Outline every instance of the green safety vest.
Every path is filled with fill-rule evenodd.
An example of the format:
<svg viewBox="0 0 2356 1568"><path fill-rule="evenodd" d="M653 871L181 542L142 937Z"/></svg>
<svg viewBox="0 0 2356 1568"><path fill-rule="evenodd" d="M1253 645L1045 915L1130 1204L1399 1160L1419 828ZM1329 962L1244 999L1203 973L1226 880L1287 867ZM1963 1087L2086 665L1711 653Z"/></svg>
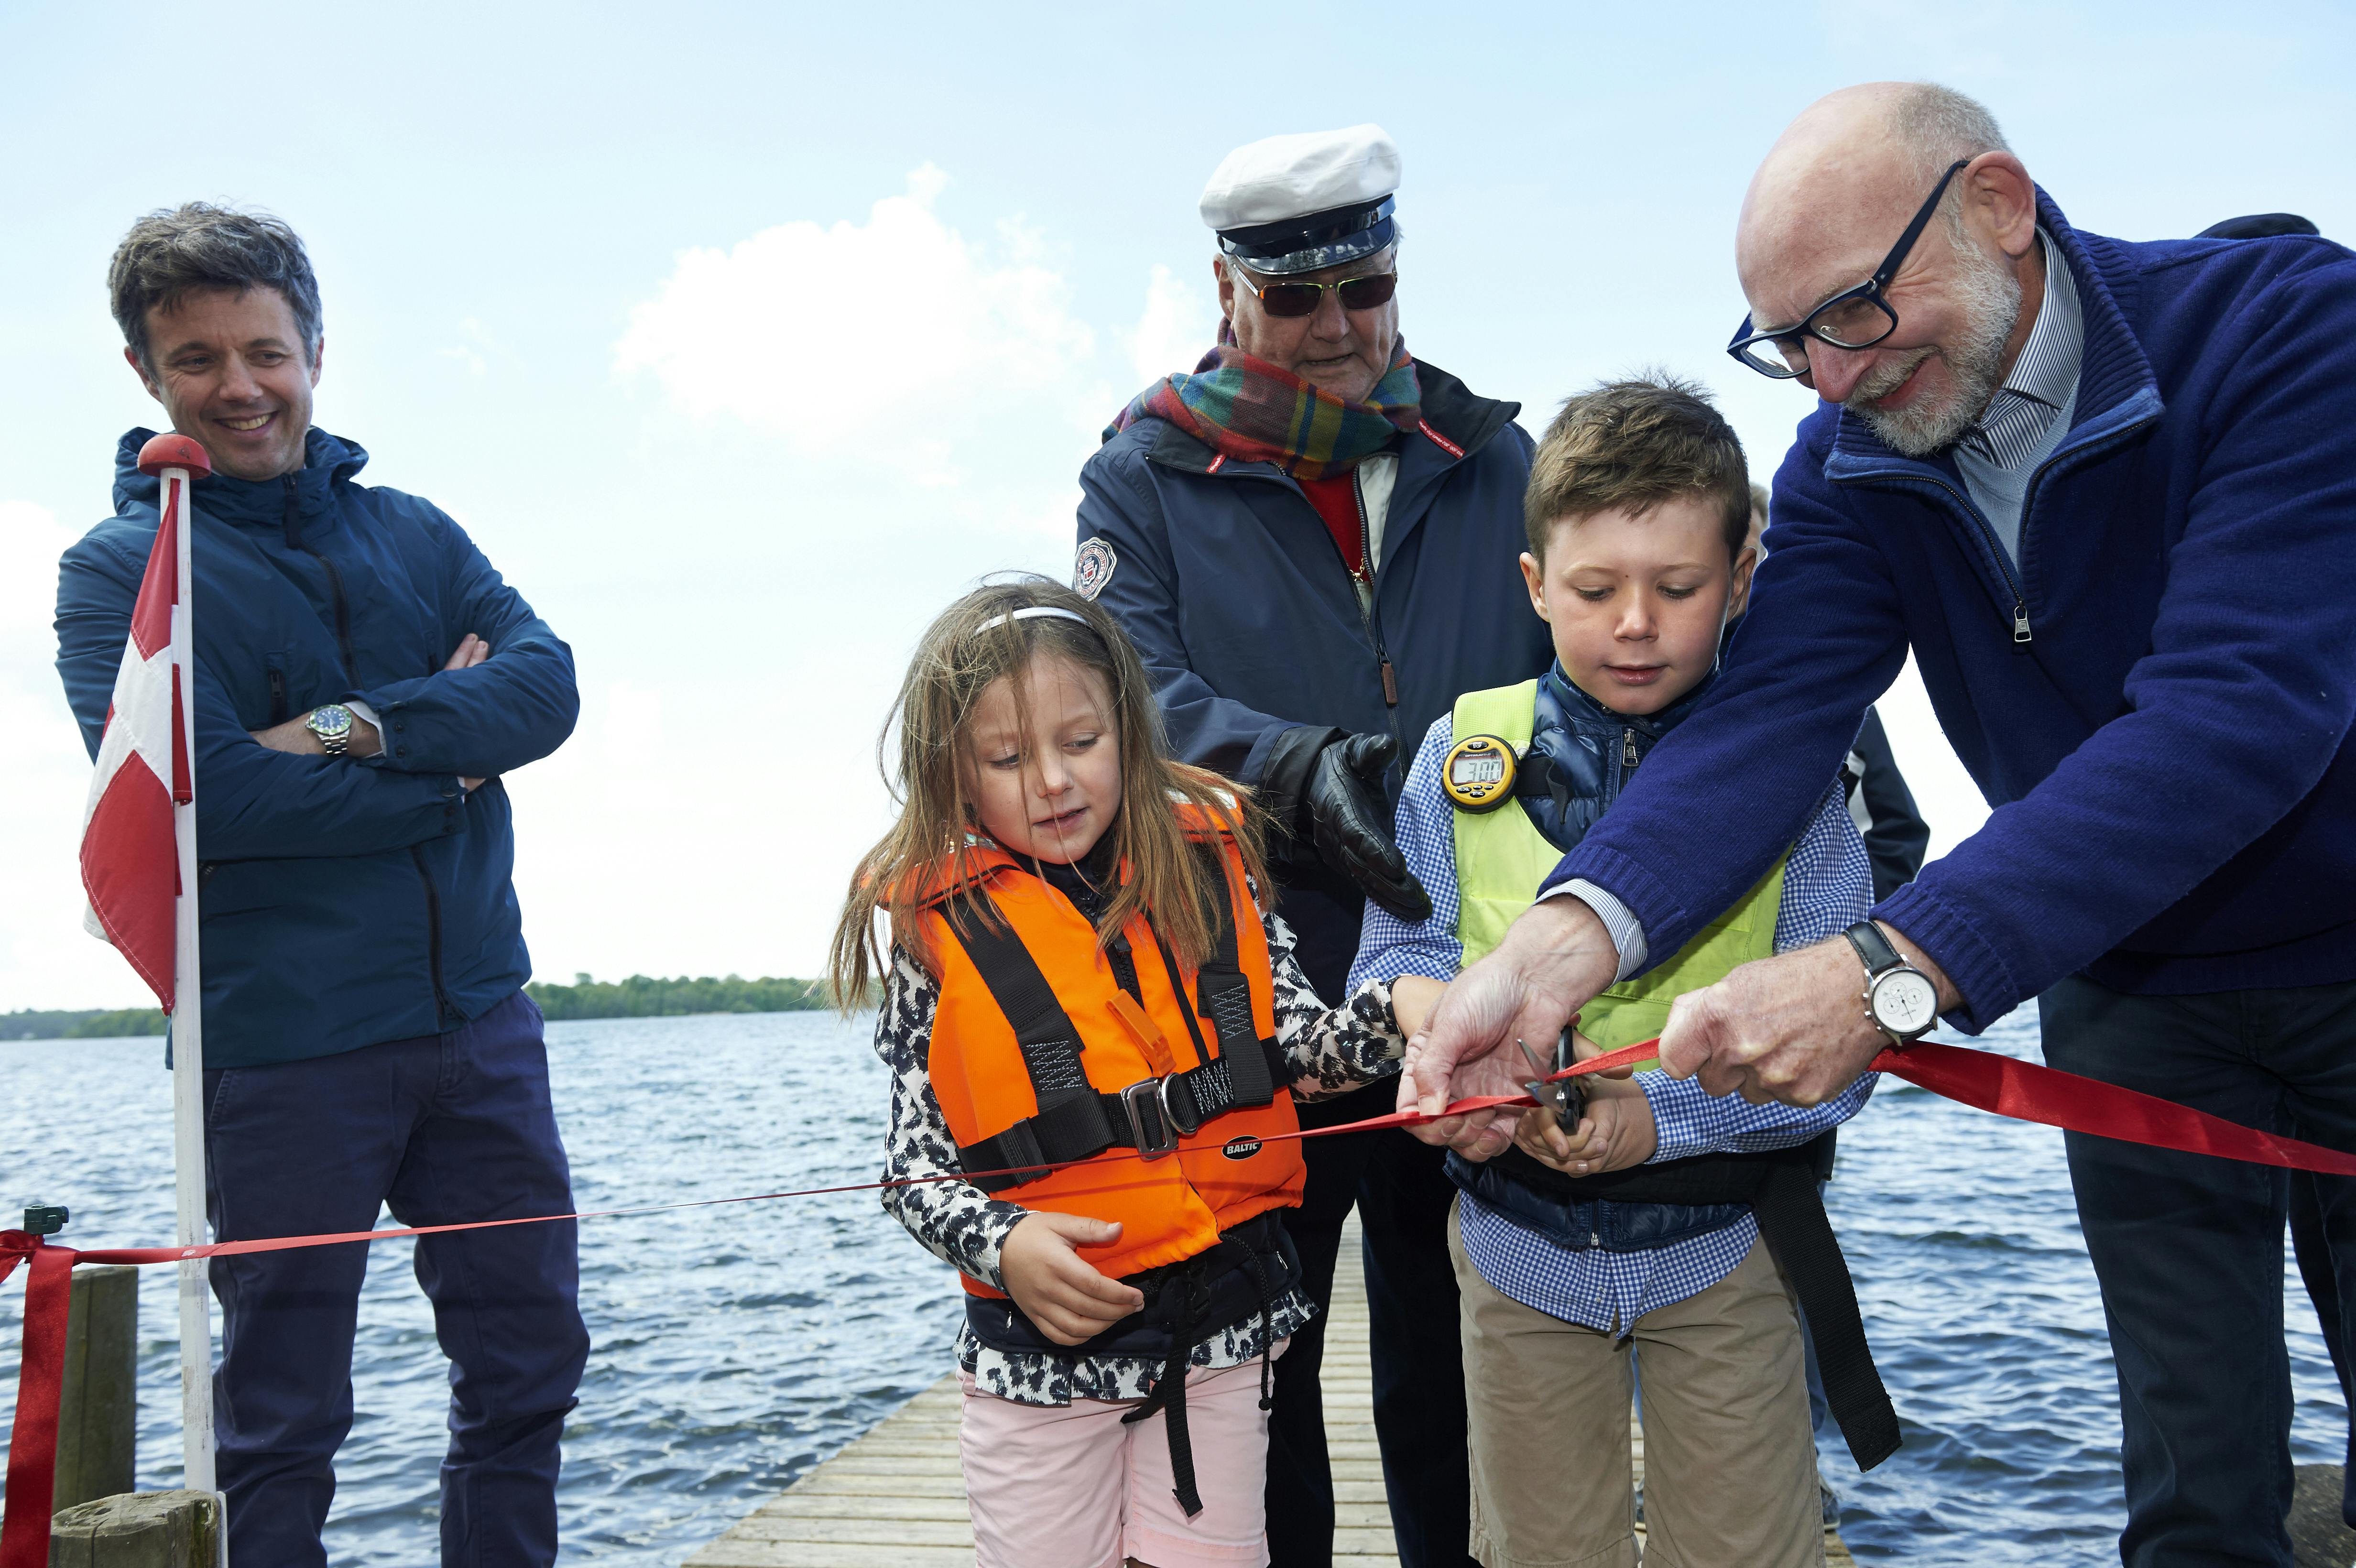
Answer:
<svg viewBox="0 0 2356 1568"><path fill-rule="evenodd" d="M1579 1029L1607 1051L1659 1036L1676 996L1715 983L1740 964L1772 955L1786 856L1743 898L1700 931L1677 953L1640 977L1612 986L1581 1008ZM1454 844L1460 905L1456 932L1467 966L1495 948L1515 919L1529 908L1537 890L1564 855L1510 799L1504 807L1484 813L1454 811ZM1506 741L1518 755L1528 747L1533 734L1537 680L1463 695L1453 708L1453 739L1485 733Z"/></svg>

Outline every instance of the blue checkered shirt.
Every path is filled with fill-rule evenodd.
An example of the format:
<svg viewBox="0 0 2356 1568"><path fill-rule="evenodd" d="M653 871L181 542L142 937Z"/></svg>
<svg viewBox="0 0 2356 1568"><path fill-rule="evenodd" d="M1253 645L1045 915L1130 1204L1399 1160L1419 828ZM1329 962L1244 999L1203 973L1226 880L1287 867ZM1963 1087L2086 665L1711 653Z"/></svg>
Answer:
<svg viewBox="0 0 2356 1568"><path fill-rule="evenodd" d="M1486 1282L1515 1301L1560 1319L1609 1332L1625 1333L1642 1314L1688 1298L1727 1276L1747 1255L1759 1234L1754 1218L1665 1246L1632 1252L1563 1249L1466 1194L1460 1197L1459 1221L1467 1255ZM1454 858L1453 809L1439 786L1445 756L1453 741L1451 717L1444 715L1430 727L1408 773L1395 819L1398 848L1432 900L1432 914L1422 922L1403 921L1368 901L1349 986L1408 974L1450 980L1462 965L1456 924L1461 906ZM1841 1095L1819 1106L1751 1105L1734 1096L1713 1098L1695 1082L1652 1072L1636 1074L1659 1129L1655 1162L1711 1152L1751 1152L1803 1143L1858 1114L1871 1093L1879 1076L1869 1072ZM1778 953L1822 940L1865 918L1872 900L1871 866L1837 782L1828 791L1789 856L1773 939Z"/></svg>

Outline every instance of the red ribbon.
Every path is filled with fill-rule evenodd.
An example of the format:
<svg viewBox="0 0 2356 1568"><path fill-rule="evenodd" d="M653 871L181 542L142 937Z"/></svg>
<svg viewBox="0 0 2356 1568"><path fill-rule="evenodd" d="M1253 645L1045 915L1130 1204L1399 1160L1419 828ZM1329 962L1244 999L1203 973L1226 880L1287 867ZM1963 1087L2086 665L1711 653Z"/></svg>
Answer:
<svg viewBox="0 0 2356 1568"><path fill-rule="evenodd" d="M56 1442L71 1269L78 1264L150 1264L573 1220L639 1215L694 1208L832 1194L1042 1171L1055 1167L1032 1166L556 1215L157 1248L76 1250L20 1231L0 1231L0 1282L21 1262L29 1262L16 1415L9 1445L5 1521L0 1523L0 1568L48 1568ZM2356 1156L2250 1128L2172 1102L2038 1064L1978 1051L1928 1043L1881 1051L1870 1066L1964 1104L2006 1116L2134 1143L2295 1169L2356 1176ZM1440 1117L1401 1112L1350 1123L1269 1136L1268 1143L1426 1125ZM1657 1055L1658 1040L1648 1040L1587 1060L1550 1077L1569 1078L1632 1066ZM1443 1117L1536 1104L1526 1095L1472 1097L1450 1104Z"/></svg>

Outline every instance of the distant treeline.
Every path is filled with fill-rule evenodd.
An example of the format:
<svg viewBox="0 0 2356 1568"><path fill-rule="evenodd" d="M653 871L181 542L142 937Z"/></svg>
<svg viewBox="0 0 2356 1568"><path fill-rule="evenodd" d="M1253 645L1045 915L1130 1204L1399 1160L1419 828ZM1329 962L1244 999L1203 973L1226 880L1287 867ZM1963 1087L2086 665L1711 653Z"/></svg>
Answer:
<svg viewBox="0 0 2356 1568"><path fill-rule="evenodd" d="M819 1010L830 1006L823 982L774 976L749 980L739 976L666 978L634 976L618 983L595 981L584 972L571 986L533 981L525 987L549 1020L574 1020L719 1013L748 1013ZM0 1015L0 1040L155 1036L165 1033L166 1021L161 1010L134 1008L112 1010L22 1010Z"/></svg>
<svg viewBox="0 0 2356 1568"><path fill-rule="evenodd" d="M159 1036L165 1032L166 1021L162 1011L152 1008L107 1010L21 1010L0 1015L0 1040L58 1039L82 1039Z"/></svg>
<svg viewBox="0 0 2356 1568"><path fill-rule="evenodd" d="M618 983L595 981L584 972L572 986L535 982L525 987L548 1019L553 1021L721 1013L745 1013L819 1010L830 1005L821 981L771 977L746 979L739 976L666 978L634 976Z"/></svg>

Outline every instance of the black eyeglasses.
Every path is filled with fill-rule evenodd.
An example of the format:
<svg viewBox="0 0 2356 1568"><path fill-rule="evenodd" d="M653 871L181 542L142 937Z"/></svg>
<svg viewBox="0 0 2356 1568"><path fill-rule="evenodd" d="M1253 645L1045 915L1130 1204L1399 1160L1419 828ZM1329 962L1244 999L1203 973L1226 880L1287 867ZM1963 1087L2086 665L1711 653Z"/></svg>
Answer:
<svg viewBox="0 0 2356 1568"><path fill-rule="evenodd" d="M1968 158L1950 165L1884 261L1867 282L1827 299L1794 327L1757 333L1748 314L1728 348L1729 354L1757 372L1774 379L1793 379L1809 372L1806 339L1811 336L1837 347L1863 350L1883 340L1896 329L1899 317L1883 294L1937 208L1952 179L1972 161Z"/></svg>
<svg viewBox="0 0 2356 1568"><path fill-rule="evenodd" d="M1352 311L1376 309L1392 300L1398 282L1397 271L1330 283L1274 281L1257 285L1247 270L1231 264L1228 274L1256 296L1268 315L1276 317L1299 317L1312 315L1320 305L1323 290L1335 290L1344 308Z"/></svg>

